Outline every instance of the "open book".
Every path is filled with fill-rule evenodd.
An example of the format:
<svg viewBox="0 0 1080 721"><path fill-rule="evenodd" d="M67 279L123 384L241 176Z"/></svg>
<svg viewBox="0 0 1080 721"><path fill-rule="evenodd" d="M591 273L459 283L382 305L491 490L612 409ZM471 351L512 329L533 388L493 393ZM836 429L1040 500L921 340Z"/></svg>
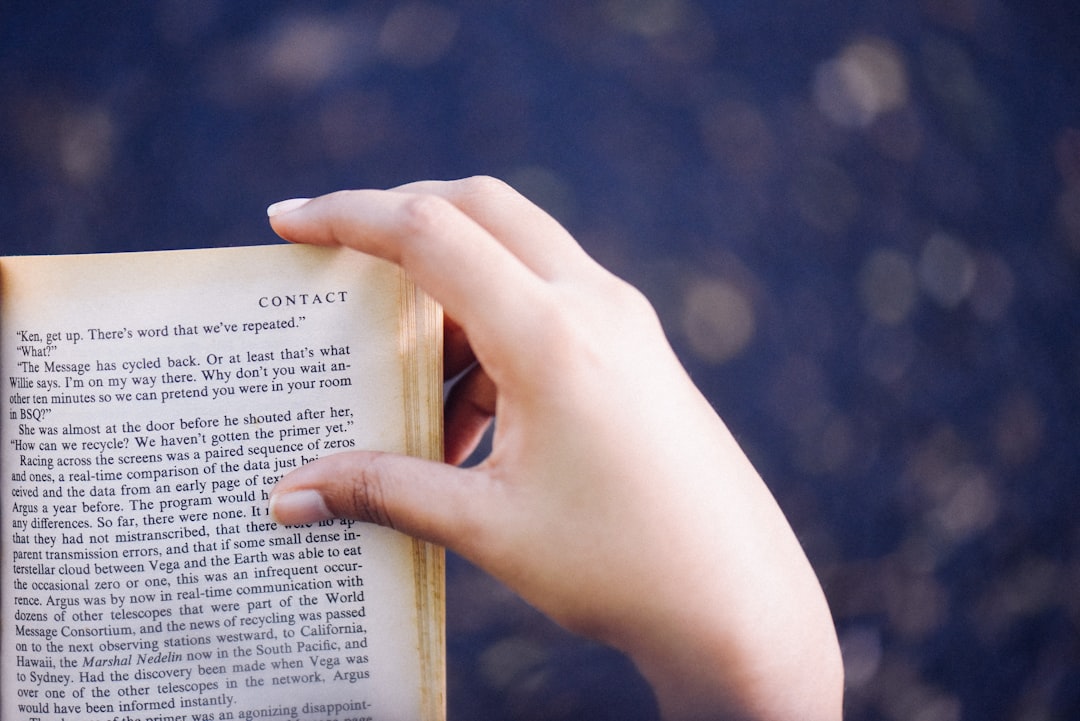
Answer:
<svg viewBox="0 0 1080 721"><path fill-rule="evenodd" d="M0 452L0 597L2 601L0 715L5 721L286 719L436 721L446 716L442 551L378 526L336 520L295 528L278 527L268 516L268 493L281 474L319 456L347 449L383 450L436 458L441 452L441 312L391 264L351 251L282 245L228 249L0 259L0 362L4 384Z"/></svg>

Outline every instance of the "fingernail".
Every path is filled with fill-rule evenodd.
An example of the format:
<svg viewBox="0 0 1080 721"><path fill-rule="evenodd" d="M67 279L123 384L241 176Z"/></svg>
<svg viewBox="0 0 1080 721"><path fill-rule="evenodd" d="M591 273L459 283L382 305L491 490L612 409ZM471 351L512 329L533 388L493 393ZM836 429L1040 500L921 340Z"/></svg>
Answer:
<svg viewBox="0 0 1080 721"><path fill-rule="evenodd" d="M299 208L308 203L312 199L308 198L294 198L277 202L270 205L266 211L268 217L273 217Z"/></svg>
<svg viewBox="0 0 1080 721"><path fill-rule="evenodd" d="M334 517L326 505L320 493L314 490L299 490L273 495L270 501L270 514L274 521L281 525L301 525L330 519Z"/></svg>

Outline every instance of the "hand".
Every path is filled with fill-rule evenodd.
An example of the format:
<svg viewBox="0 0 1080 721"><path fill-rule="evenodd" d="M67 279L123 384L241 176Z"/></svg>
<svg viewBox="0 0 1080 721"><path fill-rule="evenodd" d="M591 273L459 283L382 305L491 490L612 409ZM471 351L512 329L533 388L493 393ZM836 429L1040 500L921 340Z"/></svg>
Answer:
<svg viewBox="0 0 1080 721"><path fill-rule="evenodd" d="M503 183L477 178L449 183L423 182L385 191L347 191L270 206L271 225L286 240L321 245L344 245L397 262L444 307L447 317L447 369L451 375L472 366L453 391L446 408L446 464L371 452L350 452L323 458L281 478L271 498L272 514L282 524L300 524L335 516L375 522L450 548L495 576L564 627L624 650L654 687L665 718L839 719L843 682L835 634L823 593L792 531L770 493L717 415L695 387L672 352L652 308L640 293L595 263L559 224ZM466 457L494 416L497 420L491 454L474 469L452 466Z"/></svg>

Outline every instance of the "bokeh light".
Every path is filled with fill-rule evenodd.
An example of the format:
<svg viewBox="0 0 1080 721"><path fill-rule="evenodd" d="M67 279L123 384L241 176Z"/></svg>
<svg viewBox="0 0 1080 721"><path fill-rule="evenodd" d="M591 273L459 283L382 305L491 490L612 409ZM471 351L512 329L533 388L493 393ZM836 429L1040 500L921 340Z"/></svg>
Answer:
<svg viewBox="0 0 1080 721"><path fill-rule="evenodd" d="M485 173L505 178L561 221L594 257L648 293L680 358L760 469L815 563L836 619L848 676L847 721L1057 721L1080 718L1080 464L1075 436L1080 410L1080 10L1065 0L923 0L906 3L736 3L707 0L555 0L539 3L435 0L98 3L6 2L0 27L0 205L3 253L100 252L274 242L263 213L268 202L334 190ZM451 718L653 721L658 715L644 682L622 655L568 635L462 559L450 557L448 623Z"/></svg>
<svg viewBox="0 0 1080 721"><path fill-rule="evenodd" d="M879 116L902 108L908 102L908 81L905 61L898 47L888 40L880 37L870 37L857 40L845 47L839 56L824 62L816 68L813 89L815 101L821 112L838 125L849 128L861 129L870 126Z"/></svg>

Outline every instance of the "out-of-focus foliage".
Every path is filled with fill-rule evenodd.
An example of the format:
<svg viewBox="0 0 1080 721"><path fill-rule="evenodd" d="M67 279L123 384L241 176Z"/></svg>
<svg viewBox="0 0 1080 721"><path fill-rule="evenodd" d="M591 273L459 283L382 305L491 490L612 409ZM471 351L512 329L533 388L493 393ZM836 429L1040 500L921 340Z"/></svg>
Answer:
<svg viewBox="0 0 1080 721"><path fill-rule="evenodd" d="M761 0L755 3L694 0L428 0L345 2L187 0L31 3L20 0L0 8L0 249L5 253L92 252L270 242L262 209L273 200L339 189L483 173L505 177L562 220L595 256L649 293L681 357L752 455L791 518L822 578L835 613L848 669L848 721L1048 721L1080 718L1080 461L1074 436L1080 424L1080 10L1068 0ZM453 560L450 575L450 713L456 719L654 719L650 695L623 658L565 635L467 564Z"/></svg>

